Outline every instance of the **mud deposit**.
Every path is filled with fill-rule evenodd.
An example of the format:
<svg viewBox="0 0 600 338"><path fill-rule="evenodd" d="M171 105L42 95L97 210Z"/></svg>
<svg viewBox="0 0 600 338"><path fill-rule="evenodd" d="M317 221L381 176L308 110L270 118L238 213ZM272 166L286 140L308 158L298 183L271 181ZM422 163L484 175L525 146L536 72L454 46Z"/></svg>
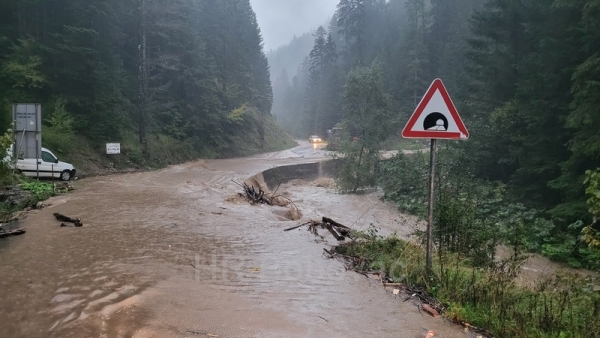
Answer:
<svg viewBox="0 0 600 338"><path fill-rule="evenodd" d="M48 208L33 212L20 223L27 231L26 235L0 240L0 337L385 337L420 337L430 328L441 337L466 337L461 330L438 319L422 316L413 305L403 302L361 275L345 271L342 263L322 257L323 249L334 242L318 242L305 230L282 232L286 228L298 223L282 217L285 207L252 206L236 196L240 189L232 180L240 181L273 167L319 161L326 158L324 151L305 145L289 151L236 160L203 161L170 167L161 171L92 178L75 182L76 192L50 200ZM400 215L390 206L379 201L377 195L347 196L336 194L328 180L322 178L312 182L292 181L279 188L297 204L306 220L325 215L360 229L373 223L388 232L409 233L414 219ZM53 216L55 212L83 219L84 228L61 228Z"/></svg>

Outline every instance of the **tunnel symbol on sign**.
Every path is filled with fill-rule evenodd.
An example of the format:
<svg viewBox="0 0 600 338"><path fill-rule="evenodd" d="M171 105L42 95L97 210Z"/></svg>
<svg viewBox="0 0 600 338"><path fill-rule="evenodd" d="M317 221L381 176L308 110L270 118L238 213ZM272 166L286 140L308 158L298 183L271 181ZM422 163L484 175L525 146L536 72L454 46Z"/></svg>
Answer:
<svg viewBox="0 0 600 338"><path fill-rule="evenodd" d="M407 123L402 132L403 138L432 139L447 139L464 140L469 138L469 134L452 101L445 87L440 79L435 79L425 94Z"/></svg>
<svg viewBox="0 0 600 338"><path fill-rule="evenodd" d="M433 112L425 117L423 124L423 129L430 131L447 131L449 124L448 119L441 113L437 112Z"/></svg>

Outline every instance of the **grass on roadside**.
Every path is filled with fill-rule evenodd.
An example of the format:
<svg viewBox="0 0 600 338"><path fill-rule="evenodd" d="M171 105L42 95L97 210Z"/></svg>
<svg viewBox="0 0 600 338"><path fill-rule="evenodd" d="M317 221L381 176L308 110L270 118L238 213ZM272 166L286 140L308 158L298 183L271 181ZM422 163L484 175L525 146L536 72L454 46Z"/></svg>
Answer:
<svg viewBox="0 0 600 338"><path fill-rule="evenodd" d="M15 204L6 202L0 204L0 220L8 220L12 214L19 211L35 205L39 202L44 201L58 194L67 192L60 189L56 188L52 182L39 181L28 179L22 179L18 185L23 191L29 192L30 196L28 198L24 198L21 202Z"/></svg>
<svg viewBox="0 0 600 338"><path fill-rule="evenodd" d="M348 244L337 246L336 252L343 255L359 257L362 265L355 268L365 271L377 269L382 270L396 282L404 283L412 287L423 287L446 307L445 317L458 322L466 322L489 331L497 337L583 338L600 337L600 293L594 290L594 279L559 272L555 277L538 281L533 289L522 287L514 283L524 259L513 259L496 262L485 268L475 268L468 261L455 254L438 254L434 261L434 274L428 277L425 272L425 252L422 247L395 237L381 238L372 233L357 233L358 239Z"/></svg>

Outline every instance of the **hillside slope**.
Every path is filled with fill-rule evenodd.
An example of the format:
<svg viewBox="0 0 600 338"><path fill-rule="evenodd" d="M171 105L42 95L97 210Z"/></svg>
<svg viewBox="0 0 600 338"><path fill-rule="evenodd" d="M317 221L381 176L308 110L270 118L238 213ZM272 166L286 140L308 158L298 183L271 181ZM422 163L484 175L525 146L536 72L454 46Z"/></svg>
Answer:
<svg viewBox="0 0 600 338"><path fill-rule="evenodd" d="M120 142L123 146L124 165L155 166L201 157L223 157L285 147L293 142L276 127L271 115L272 93L268 62L262 47L262 36L249 0L222 1L208 0L146 0L132 1L108 0L98 3L81 0L67 0L58 2L30 1L0 1L0 128L7 129L11 126L11 105L15 102L32 102L42 104L44 146L77 163L82 158L101 158L106 142Z"/></svg>

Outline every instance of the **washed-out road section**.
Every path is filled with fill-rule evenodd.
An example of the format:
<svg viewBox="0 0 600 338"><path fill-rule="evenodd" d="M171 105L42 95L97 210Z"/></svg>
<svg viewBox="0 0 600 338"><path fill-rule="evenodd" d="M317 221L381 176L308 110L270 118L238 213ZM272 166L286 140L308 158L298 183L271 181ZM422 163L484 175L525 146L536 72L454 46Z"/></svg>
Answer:
<svg viewBox="0 0 600 338"><path fill-rule="evenodd" d="M322 251L335 242L325 234L325 241L318 240L303 228L288 232L282 230L300 223L282 218L283 208L251 205L235 195L242 190L234 183L273 167L315 162L327 159L327 153L318 146L303 144L291 150L241 159L209 160L172 166L158 171L90 178L75 182L76 192L50 199L48 208L31 212L20 224L27 229L26 235L0 240L0 337L421 337L430 329L436 331L439 337L467 337L459 328L419 312L411 302L404 302L362 275L347 271L341 262L325 258ZM281 187L302 211L305 220L327 216L362 230L372 224L406 236L415 220L400 214L391 206L379 201L376 195L340 195L326 185L293 181ZM61 228L53 216L55 212L82 219L85 226Z"/></svg>

